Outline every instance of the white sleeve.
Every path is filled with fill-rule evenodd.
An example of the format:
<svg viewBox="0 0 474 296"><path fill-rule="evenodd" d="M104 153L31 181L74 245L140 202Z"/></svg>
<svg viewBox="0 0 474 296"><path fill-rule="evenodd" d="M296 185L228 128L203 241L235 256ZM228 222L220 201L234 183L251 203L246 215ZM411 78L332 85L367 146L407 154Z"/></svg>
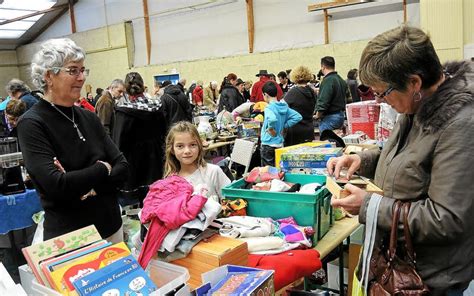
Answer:
<svg viewBox="0 0 474 296"><path fill-rule="evenodd" d="M219 195L219 199L222 199L221 189L231 183L230 179L228 178L219 166L211 164L208 164L208 172L210 173L209 180L214 184L212 184L215 189L215 194Z"/></svg>

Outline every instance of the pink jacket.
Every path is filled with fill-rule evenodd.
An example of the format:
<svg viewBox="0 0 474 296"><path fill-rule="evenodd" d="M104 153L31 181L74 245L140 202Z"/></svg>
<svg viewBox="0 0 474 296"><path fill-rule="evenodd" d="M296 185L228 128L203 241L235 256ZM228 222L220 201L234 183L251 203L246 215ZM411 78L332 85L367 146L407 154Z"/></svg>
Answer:
<svg viewBox="0 0 474 296"><path fill-rule="evenodd" d="M200 212L207 200L205 197L198 195L192 195L193 191L193 186L183 178L176 175L173 175L165 179L157 181L151 185L144 202L141 218L141 223L146 223L151 222L151 224L142 247L138 260L141 266L145 269L150 260L160 247L165 237L169 231L178 228L185 223L195 218Z"/></svg>

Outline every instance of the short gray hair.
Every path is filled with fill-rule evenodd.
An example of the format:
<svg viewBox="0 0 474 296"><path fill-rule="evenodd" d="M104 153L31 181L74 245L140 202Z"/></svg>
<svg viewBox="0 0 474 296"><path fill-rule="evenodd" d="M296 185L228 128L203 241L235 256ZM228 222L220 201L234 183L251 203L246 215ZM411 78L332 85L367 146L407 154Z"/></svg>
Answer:
<svg viewBox="0 0 474 296"><path fill-rule="evenodd" d="M111 82L110 87L110 88L114 88L119 86L121 85L125 86L125 84L123 80L121 79L115 79Z"/></svg>
<svg viewBox="0 0 474 296"><path fill-rule="evenodd" d="M31 76L33 84L41 90L46 91L47 89L47 85L44 77L47 71L51 70L54 67L61 67L70 62L77 62L85 60L85 51L80 47L75 44L75 42L67 38L61 39L50 39L41 44L40 50L34 55L31 66Z"/></svg>
<svg viewBox="0 0 474 296"><path fill-rule="evenodd" d="M22 92L20 93L29 92L30 90L30 89L26 84L26 83L18 79L11 79L7 84L5 89L8 94L13 94L17 92Z"/></svg>

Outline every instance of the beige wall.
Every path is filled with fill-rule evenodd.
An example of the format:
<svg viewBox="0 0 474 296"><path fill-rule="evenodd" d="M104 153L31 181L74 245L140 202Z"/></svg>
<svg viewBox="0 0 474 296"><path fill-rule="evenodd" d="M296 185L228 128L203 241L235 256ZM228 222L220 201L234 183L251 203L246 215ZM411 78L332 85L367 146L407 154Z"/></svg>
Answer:
<svg viewBox="0 0 474 296"><path fill-rule="evenodd" d="M16 51L11 50L9 51L0 51L0 97L5 98L7 95L5 91L5 87L8 82L13 78L20 78L19 73L17 65L18 64L17 59Z"/></svg>
<svg viewBox="0 0 474 296"><path fill-rule="evenodd" d="M463 26L464 32L464 44L470 44L474 43L474 0L464 0L463 5L464 5L463 10L464 28Z"/></svg>
<svg viewBox="0 0 474 296"><path fill-rule="evenodd" d="M440 58L441 62L452 60L463 59L464 37L464 32L463 28L464 24L463 15L464 2L468 2L473 0L452 0L448 1L442 0L420 0L420 13L421 27L430 34L434 46Z"/></svg>
<svg viewBox="0 0 474 296"><path fill-rule="evenodd" d="M344 78L350 68L358 67L360 55L367 41L362 41L315 46L307 48L255 54L178 63L140 67L129 69L124 25L115 25L108 28L103 28L75 34L69 37L87 51L86 65L91 71L86 84L91 84L93 89L100 87L105 87L115 78L124 78L126 74L131 71L139 72L143 76L145 83L151 90L154 75L169 73L174 69L183 77L187 78L189 85L191 80L201 79L206 83L214 80L221 81L224 76L231 72L235 73L244 80L256 80L255 74L261 69L265 69L276 74L281 70L289 69L301 65L305 65L311 68L316 74L319 70L320 58L326 55L333 55L336 59L336 67ZM17 48L18 55L20 78L30 83L28 63L39 46L38 42Z"/></svg>

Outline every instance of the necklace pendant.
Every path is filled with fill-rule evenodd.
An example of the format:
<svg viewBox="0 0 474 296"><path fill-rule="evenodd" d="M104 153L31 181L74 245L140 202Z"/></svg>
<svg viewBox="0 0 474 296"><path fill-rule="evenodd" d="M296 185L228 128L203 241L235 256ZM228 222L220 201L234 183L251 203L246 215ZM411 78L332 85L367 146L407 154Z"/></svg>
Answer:
<svg viewBox="0 0 474 296"><path fill-rule="evenodd" d="M74 128L76 129L79 139L83 141L84 142L86 141L85 137L83 135L77 125L77 124L74 123Z"/></svg>

